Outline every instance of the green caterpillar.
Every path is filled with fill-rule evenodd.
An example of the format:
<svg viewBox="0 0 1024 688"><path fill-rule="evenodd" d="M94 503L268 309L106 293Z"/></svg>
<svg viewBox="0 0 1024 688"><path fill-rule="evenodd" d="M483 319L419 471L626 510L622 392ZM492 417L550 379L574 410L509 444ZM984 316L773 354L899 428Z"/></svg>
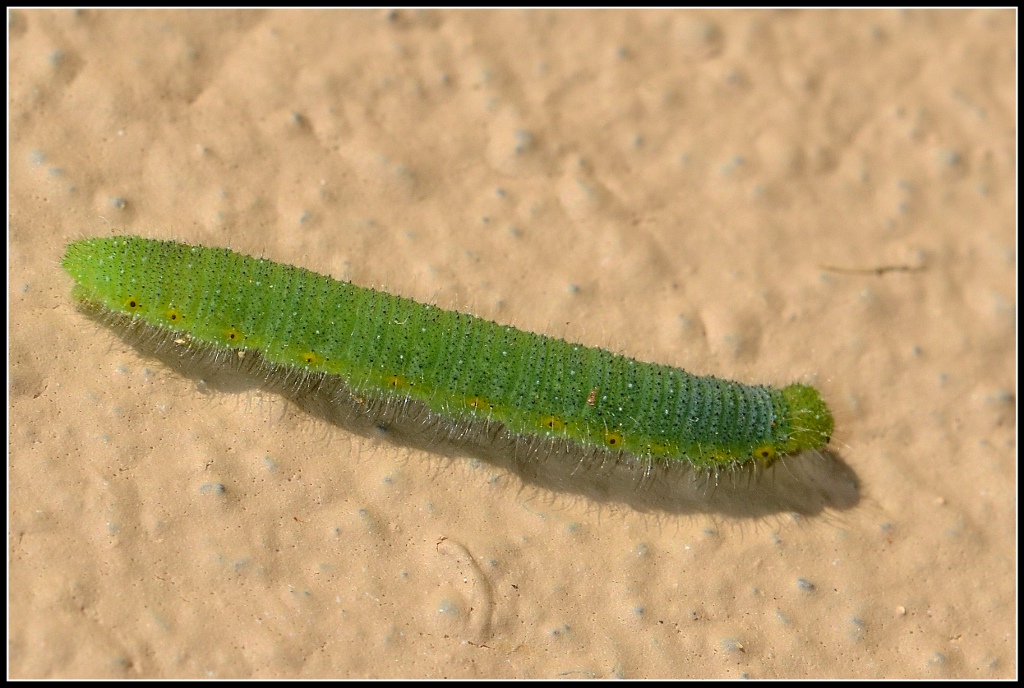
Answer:
<svg viewBox="0 0 1024 688"><path fill-rule="evenodd" d="M780 389L736 383L709 376L695 376L677 368L637 361L599 348L588 347L332 279L298 267L252 258L229 250L128 236L79 240L68 245L61 265L75 281L74 297L101 313L156 329L157 333L225 353L257 352L270 365L292 374L328 376L341 382L353 397L384 402L418 402L438 416L453 423L498 422L521 439L541 438L575 444L584 451L633 456L654 464L687 464L708 470L753 462L766 466L785 455L824 448L833 432L833 416L815 388L795 383Z"/></svg>

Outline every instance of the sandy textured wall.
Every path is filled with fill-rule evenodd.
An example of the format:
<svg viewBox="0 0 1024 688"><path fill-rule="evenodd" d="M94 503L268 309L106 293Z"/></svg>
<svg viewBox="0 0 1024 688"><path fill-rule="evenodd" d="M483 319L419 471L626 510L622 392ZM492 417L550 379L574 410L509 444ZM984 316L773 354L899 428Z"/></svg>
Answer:
<svg viewBox="0 0 1024 688"><path fill-rule="evenodd" d="M1015 20L1012 12L14 12L10 15L9 434L10 672L18 677L427 677L1006 677L1015 675L1016 406L1015 365ZM646 514L537 490L498 468L356 437L255 388L224 390L184 377L133 350L75 310L59 260L67 240L119 231L226 246L634 356L753 382L817 384L836 412L836 454L862 482L857 506L799 520L783 513L752 519Z"/></svg>

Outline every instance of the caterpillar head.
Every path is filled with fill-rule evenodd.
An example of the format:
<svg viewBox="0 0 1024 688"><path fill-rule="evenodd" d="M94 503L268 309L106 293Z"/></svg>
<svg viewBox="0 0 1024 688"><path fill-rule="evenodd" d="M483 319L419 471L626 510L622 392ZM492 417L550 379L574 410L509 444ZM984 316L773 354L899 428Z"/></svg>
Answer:
<svg viewBox="0 0 1024 688"><path fill-rule="evenodd" d="M780 450L786 453L795 453L806 450L821 450L828 444L834 428L833 415L817 390L811 386L800 384L790 384L781 391L788 408L787 418L789 427L788 439Z"/></svg>

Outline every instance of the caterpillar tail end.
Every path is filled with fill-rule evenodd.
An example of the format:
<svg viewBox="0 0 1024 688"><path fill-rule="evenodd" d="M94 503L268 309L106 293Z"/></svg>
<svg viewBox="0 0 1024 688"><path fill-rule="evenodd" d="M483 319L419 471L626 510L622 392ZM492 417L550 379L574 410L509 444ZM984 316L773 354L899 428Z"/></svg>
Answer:
<svg viewBox="0 0 1024 688"><path fill-rule="evenodd" d="M818 391L811 386L800 384L791 384L782 389L782 395L788 406L790 429L789 437L783 450L787 453L796 453L807 450L821 450L828 444L834 429L834 420L831 412Z"/></svg>

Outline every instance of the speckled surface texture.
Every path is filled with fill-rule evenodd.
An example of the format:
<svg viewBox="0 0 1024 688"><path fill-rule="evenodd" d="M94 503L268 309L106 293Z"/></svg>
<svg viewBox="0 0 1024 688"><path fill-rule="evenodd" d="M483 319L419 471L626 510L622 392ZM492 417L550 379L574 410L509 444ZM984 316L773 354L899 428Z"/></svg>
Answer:
<svg viewBox="0 0 1024 688"><path fill-rule="evenodd" d="M750 677L1006 678L1016 676L1015 19L1013 12L227 12L15 11L10 13L9 404L9 670L12 677ZM537 331L704 373L754 382L816 384L836 413L835 453L861 482L859 503L812 517L645 513L535 488L500 468L351 434L255 387L224 391L175 373L76 311L59 261L68 240L126 232L233 248Z"/></svg>

